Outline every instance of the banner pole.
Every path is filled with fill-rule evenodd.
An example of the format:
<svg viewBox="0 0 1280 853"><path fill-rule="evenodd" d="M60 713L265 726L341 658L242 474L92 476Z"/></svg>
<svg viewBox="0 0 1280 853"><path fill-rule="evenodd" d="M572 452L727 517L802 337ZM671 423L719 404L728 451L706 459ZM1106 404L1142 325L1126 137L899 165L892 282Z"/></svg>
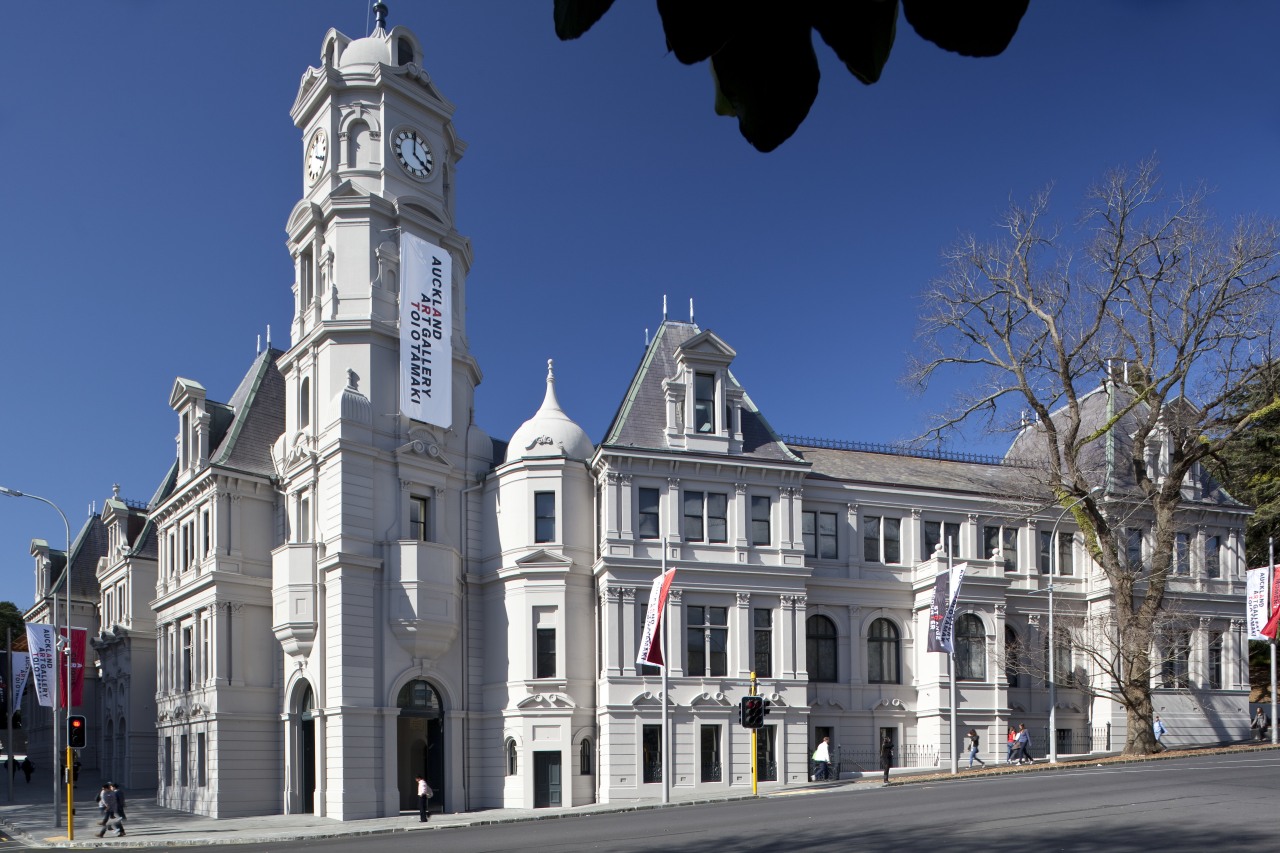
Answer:
<svg viewBox="0 0 1280 853"><path fill-rule="evenodd" d="M661 672L662 732L662 780L663 784L662 797L663 804L668 804L670 800L670 733L668 691L668 674L670 663L668 656L669 650L669 626L667 597L664 596L662 603L660 642L661 642L663 666ZM661 571L664 578L667 570L667 541L662 537L661 542L662 552Z"/></svg>
<svg viewBox="0 0 1280 853"><path fill-rule="evenodd" d="M16 764L14 760L13 737L13 717L15 701L14 688L12 633L11 627L6 627L7 670L6 681L6 735L7 759L6 768L8 800L11 804L14 798L13 785Z"/></svg>
<svg viewBox="0 0 1280 853"><path fill-rule="evenodd" d="M952 628L952 648L948 655L949 692L950 710L950 730L949 734L951 763L951 771L953 775L958 774L958 746L956 737L957 719L957 696L954 657L954 628ZM949 581L953 580L953 569L951 549L949 547L947 556L948 572ZM948 609L950 611L958 597L958 589L949 589L949 596L951 600Z"/></svg>
<svg viewBox="0 0 1280 853"><path fill-rule="evenodd" d="M1273 745L1277 743L1277 676L1276 653L1276 640L1274 637L1269 644L1270 658L1270 687L1271 709L1271 741ZM1267 578L1274 588L1275 567L1274 540L1269 537L1269 558L1270 570ZM1273 588L1268 603L1273 613L1275 609L1277 590Z"/></svg>

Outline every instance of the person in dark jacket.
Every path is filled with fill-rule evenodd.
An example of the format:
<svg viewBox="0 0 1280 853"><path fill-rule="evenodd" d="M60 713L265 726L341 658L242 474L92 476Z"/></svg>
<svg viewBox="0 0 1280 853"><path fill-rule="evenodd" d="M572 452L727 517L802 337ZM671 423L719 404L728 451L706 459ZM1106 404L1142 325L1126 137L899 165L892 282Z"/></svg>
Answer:
<svg viewBox="0 0 1280 853"><path fill-rule="evenodd" d="M883 736L880 747L880 762L884 775L883 779L886 786L889 782L889 776L890 770L893 765L893 755L894 747L892 738L887 734Z"/></svg>
<svg viewBox="0 0 1280 853"><path fill-rule="evenodd" d="M117 816L118 799L117 794L112 783L108 781L99 795L99 806L102 816L100 823L100 828L97 834L99 838L103 837Z"/></svg>

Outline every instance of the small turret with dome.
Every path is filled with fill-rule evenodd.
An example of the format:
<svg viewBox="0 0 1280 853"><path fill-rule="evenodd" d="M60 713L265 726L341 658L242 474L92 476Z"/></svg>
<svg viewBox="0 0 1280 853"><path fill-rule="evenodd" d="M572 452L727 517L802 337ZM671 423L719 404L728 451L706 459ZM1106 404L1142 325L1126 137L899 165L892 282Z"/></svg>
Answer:
<svg viewBox="0 0 1280 853"><path fill-rule="evenodd" d="M525 458L542 458L563 456L574 461L585 461L592 455L594 447L585 431L567 416L559 405L555 390L554 365L549 358L544 401L533 417L524 422L512 437L507 450L506 463Z"/></svg>

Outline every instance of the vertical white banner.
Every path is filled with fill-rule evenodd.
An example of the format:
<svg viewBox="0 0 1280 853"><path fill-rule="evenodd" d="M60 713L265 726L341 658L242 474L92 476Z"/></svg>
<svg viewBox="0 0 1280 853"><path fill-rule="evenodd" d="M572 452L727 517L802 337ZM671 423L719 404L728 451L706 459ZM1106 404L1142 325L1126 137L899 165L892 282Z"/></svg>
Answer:
<svg viewBox="0 0 1280 853"><path fill-rule="evenodd" d="M13 682L11 710L18 710L30 671L30 659L28 653L22 652L12 652Z"/></svg>
<svg viewBox="0 0 1280 853"><path fill-rule="evenodd" d="M27 623L26 628L32 677L36 692L38 705L53 707L53 671L56 661L54 631L52 625Z"/></svg>
<svg viewBox="0 0 1280 853"><path fill-rule="evenodd" d="M674 577L675 569L670 569L657 577L653 582L646 612L644 629L637 658L637 663L665 667L664 652L659 636L662 625L662 616L670 586Z"/></svg>
<svg viewBox="0 0 1280 853"><path fill-rule="evenodd" d="M452 420L451 257L447 251L414 235L401 231L400 295L400 411L409 418L449 429Z"/></svg>
<svg viewBox="0 0 1280 853"><path fill-rule="evenodd" d="M1248 570L1246 589L1246 620L1247 638L1251 640L1269 640L1269 637L1261 633L1270 616L1269 597L1269 582L1271 570L1268 566Z"/></svg>

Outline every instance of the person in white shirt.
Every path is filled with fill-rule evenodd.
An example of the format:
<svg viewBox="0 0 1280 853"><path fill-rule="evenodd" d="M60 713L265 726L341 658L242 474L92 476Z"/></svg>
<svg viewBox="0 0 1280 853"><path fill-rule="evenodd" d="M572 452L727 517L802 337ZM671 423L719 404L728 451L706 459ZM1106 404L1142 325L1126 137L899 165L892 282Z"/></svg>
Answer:
<svg viewBox="0 0 1280 853"><path fill-rule="evenodd" d="M817 765L813 775L814 781L826 781L829 777L830 760L829 745L829 737L824 737L818 745L812 755L812 759Z"/></svg>
<svg viewBox="0 0 1280 853"><path fill-rule="evenodd" d="M427 822L429 818L428 803L433 793L424 776L418 775L416 777L419 808L420 822Z"/></svg>

